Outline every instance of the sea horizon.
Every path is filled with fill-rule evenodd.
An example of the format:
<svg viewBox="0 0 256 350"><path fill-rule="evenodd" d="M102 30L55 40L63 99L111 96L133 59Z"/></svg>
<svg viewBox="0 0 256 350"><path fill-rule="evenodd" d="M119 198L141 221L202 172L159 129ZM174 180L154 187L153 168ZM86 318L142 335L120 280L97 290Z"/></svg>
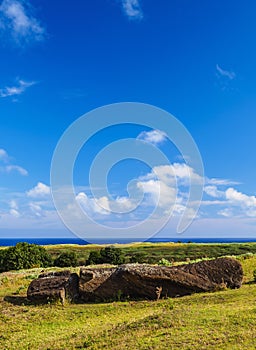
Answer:
<svg viewBox="0 0 256 350"><path fill-rule="evenodd" d="M165 238L167 237L152 238L147 240L139 239L133 240L133 241L125 239L121 240L110 240L112 239L104 240L100 239L93 242L88 242L84 240L77 238L28 238L0 238L0 246L15 246L19 242L26 242L31 244L46 245L71 244L83 245L96 244L116 244L114 243L122 244L137 243L141 242L156 243L166 243L170 242L177 243L245 243L256 242L256 239L250 238L239 238L235 237L231 238L219 238L221 237L203 238L194 237L188 238Z"/></svg>

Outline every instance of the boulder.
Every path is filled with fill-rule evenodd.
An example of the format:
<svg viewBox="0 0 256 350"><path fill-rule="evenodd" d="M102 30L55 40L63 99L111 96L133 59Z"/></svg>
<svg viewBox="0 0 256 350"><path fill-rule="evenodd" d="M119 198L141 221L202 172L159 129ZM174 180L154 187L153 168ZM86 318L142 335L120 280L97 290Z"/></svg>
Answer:
<svg viewBox="0 0 256 350"><path fill-rule="evenodd" d="M28 288L27 293L28 299L34 302L44 302L51 301L59 299L63 304L67 297L70 301L77 301L79 294L79 288L78 290L79 279L78 275L67 270L64 271L54 272L39 275L39 278L32 281Z"/></svg>
<svg viewBox="0 0 256 350"><path fill-rule="evenodd" d="M146 265L147 264L127 264L114 268L81 268L79 282L79 291L80 299L86 302L91 301L105 301L118 298L143 299L148 299L152 300L157 299L162 296L167 297L174 297L188 295L197 292L207 292L217 290L224 287L235 288L240 288L243 277L242 265L236 260L231 258L218 258L218 259L171 267Z"/></svg>

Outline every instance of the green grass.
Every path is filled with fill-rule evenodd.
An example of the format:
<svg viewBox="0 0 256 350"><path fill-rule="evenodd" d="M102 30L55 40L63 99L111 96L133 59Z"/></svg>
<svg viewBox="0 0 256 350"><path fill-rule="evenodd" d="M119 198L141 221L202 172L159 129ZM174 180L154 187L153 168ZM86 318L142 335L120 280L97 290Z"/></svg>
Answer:
<svg viewBox="0 0 256 350"><path fill-rule="evenodd" d="M117 244L113 245L122 249L126 259L126 262L135 262L156 264L163 258L173 262L177 262L189 260L194 260L204 258L213 258L230 255L239 255L249 253L256 254L256 243L234 243L222 244L211 243L207 244L189 243L151 243L143 242L144 243ZM90 252L102 249L105 245L90 244L88 245L65 244L61 245L49 245L45 246L48 252L52 255L53 259L57 258L62 252L74 252L77 254L80 265L84 265L89 256ZM0 247L0 249L4 249L4 247Z"/></svg>
<svg viewBox="0 0 256 350"><path fill-rule="evenodd" d="M256 243L249 243L209 244L181 243L133 243L131 244L116 244L115 246L122 249L126 258L126 262L133 261L137 261L141 263L156 263L163 258L172 261L185 261L188 259L193 260L201 258L214 258L229 255L241 255L250 252L256 254ZM91 245L60 245L44 246L55 259L61 252L73 251L77 253L79 261L83 265L88 258L90 251L102 249L103 245L90 244Z"/></svg>
<svg viewBox="0 0 256 350"><path fill-rule="evenodd" d="M255 337L256 331L256 284L252 283L253 277L253 271L256 267L256 255L247 258L240 258L244 271L244 284L240 290L228 290L212 293L205 293L173 299L165 299L157 301L129 302L118 302L95 304L60 304L34 305L29 303L26 298L26 289L32 279L37 277L42 269L36 269L13 272L0 273L0 349L10 350L49 349L53 350L86 349L209 349L256 349Z"/></svg>

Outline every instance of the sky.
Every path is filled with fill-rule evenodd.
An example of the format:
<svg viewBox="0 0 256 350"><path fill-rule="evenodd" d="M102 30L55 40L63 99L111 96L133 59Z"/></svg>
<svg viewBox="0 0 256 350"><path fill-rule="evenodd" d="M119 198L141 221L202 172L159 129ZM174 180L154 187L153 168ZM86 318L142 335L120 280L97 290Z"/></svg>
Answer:
<svg viewBox="0 0 256 350"><path fill-rule="evenodd" d="M1 0L0 6L0 238L17 237L70 237L77 233L67 228L60 218L52 200L50 175L53 155L57 145L65 130L82 116L102 106L126 102L143 103L157 107L175 117L191 135L201 155L204 173L199 174L188 159L188 154L184 154L169 140L166 129L157 126L158 115L152 122L155 126L119 123L98 131L84 144L76 158L73 173L75 200L79 207L91 217L94 223L84 223L84 238L94 239L104 224L120 235L116 227L126 227L129 236L129 227L144 222L143 233L138 225L136 233L138 238L152 235L150 228L155 226L154 233L162 237L219 237L256 238L256 165L254 151L256 147L256 25L255 21L256 3L251 0L240 1L130 0L78 0L70 1L30 0ZM102 149L122 139L132 139L139 144L148 145L167 157L168 161L149 165L138 159L123 158L105 175L109 193L90 187L90 171L94 160ZM177 224L185 211L191 185L197 186L204 181L203 195L191 209L194 222L182 233L177 233ZM96 130L97 118L105 118L101 116L88 120L88 127ZM163 228L159 223L165 214L171 218ZM144 195L139 206L134 209L136 203L142 191ZM129 182L136 197L129 196ZM62 213L73 211L71 203ZM68 148L63 155L63 160L69 156ZM126 150L116 143L118 150Z"/></svg>

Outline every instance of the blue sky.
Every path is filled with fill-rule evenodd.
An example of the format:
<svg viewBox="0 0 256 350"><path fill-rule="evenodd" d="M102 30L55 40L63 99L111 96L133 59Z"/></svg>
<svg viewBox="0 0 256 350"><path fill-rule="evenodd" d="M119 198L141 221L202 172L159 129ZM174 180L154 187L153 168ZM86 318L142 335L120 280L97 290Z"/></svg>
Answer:
<svg viewBox="0 0 256 350"><path fill-rule="evenodd" d="M56 144L69 125L82 115L96 108L109 104L128 101L151 104L167 111L180 120L193 137L201 153L205 174L205 186L202 204L192 225L183 235L190 237L200 236L237 237L256 237L256 168L254 151L256 147L255 129L256 101L256 26L255 22L256 2L248 0L243 2L237 1L133 0L76 0L71 3L67 1L33 0L2 0L0 4L0 142L0 237L45 235L66 236L71 235L61 222L53 205L50 192L50 173L51 161ZM156 131L137 125L120 125L105 130L94 136L80 152L74 170L74 178L79 204L100 222L128 224L129 220L139 221L152 211L156 188L162 180L168 200L173 201L173 184L164 182L169 171L176 171L178 186L173 221L159 234L176 238L176 222L184 207L188 189L185 161L174 146L164 137L164 130ZM152 169L138 161L125 160L114 167L108 178L109 190L113 198L93 198L89 188L88 177L91 162L99 151L108 144L123 138L141 139L156 146L169 157L171 167L153 169L160 175L158 179L152 175ZM145 191L144 205L133 216L125 219L105 212L113 205L121 207L131 205L127 196L127 183L135 178L138 186ZM171 204L162 197L164 211Z"/></svg>

